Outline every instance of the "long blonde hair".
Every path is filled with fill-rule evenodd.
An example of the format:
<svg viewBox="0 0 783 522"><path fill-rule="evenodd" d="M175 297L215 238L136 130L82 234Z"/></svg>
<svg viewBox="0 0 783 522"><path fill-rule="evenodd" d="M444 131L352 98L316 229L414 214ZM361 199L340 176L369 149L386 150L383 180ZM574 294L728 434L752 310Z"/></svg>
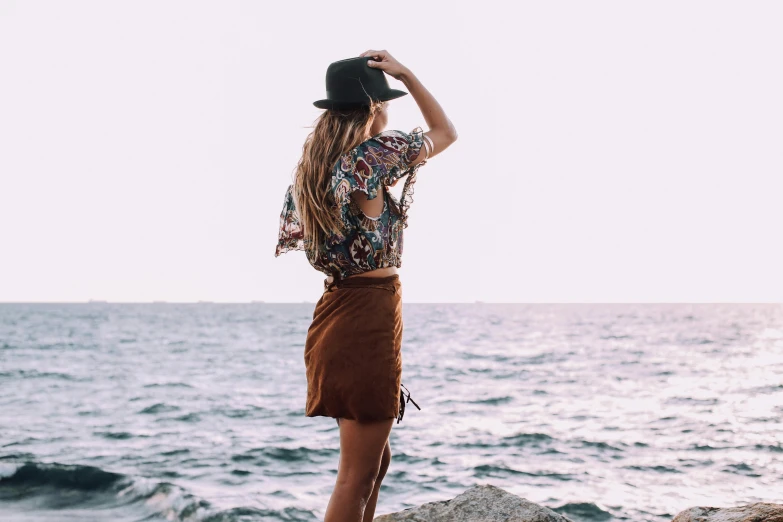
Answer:
<svg viewBox="0 0 783 522"><path fill-rule="evenodd" d="M296 169L292 193L300 218L305 248L313 259L319 258L324 249L326 237L342 228L340 217L340 209L336 207L331 190L332 170L341 156L363 142L369 134L376 115L382 108L384 103L372 99L369 106L365 105L350 109L334 109L326 110L316 119L313 130L307 137L303 146L303 152Z"/></svg>

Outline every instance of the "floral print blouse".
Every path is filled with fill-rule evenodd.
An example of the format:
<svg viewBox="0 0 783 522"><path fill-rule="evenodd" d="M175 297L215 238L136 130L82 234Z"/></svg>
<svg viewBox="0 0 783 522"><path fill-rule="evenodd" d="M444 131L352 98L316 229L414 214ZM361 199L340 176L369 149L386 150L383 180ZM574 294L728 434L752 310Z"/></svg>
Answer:
<svg viewBox="0 0 783 522"><path fill-rule="evenodd" d="M327 238L324 253L317 259L304 246L302 229L293 194L293 185L289 185L284 198L275 257L292 250L305 250L308 260L313 267L337 280L375 269L393 266L400 267L403 248L403 229L407 227L407 211L411 203L412 187L419 167L426 164L426 159L413 166L409 166L422 150L424 132L419 126L408 133L397 130L386 130L370 138L341 156L333 167L331 179L331 188L335 203L339 207L343 230ZM384 205L381 215L375 218L366 216L349 194L357 190L364 192L368 200L377 197L382 190ZM404 175L408 175L399 202L389 190L389 186Z"/></svg>

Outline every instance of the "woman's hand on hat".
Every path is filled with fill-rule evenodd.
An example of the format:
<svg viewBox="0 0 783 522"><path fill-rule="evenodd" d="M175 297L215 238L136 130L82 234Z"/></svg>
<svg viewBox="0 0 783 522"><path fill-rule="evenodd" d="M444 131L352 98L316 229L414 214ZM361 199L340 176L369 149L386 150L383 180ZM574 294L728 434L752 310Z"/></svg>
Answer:
<svg viewBox="0 0 783 522"><path fill-rule="evenodd" d="M375 51L377 50L368 50L361 54L360 57L368 57L368 66L375 68L380 69L399 81L407 68L400 63L389 53L385 50Z"/></svg>

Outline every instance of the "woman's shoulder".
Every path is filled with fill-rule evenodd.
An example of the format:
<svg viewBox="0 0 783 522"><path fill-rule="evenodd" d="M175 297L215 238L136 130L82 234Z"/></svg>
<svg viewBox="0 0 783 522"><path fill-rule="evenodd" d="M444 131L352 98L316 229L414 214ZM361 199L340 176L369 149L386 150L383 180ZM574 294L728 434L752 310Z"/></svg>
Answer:
<svg viewBox="0 0 783 522"><path fill-rule="evenodd" d="M385 130L378 134L372 137L368 141L374 140L383 146L394 149L399 152L403 152L418 140L420 140L424 132L421 127L417 127L408 132L397 129L393 129Z"/></svg>
<svg viewBox="0 0 783 522"><path fill-rule="evenodd" d="M355 157L357 153L361 154L373 148L378 149L389 149L395 152L405 152L412 143L424 133L421 127L415 127L412 131L407 132L397 129L388 129L374 135L357 145L343 155Z"/></svg>

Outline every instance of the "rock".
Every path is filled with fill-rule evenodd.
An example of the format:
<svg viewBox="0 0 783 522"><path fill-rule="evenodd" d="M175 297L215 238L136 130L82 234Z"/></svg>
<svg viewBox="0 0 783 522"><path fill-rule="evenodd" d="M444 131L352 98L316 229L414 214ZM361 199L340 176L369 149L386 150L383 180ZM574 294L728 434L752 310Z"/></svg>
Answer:
<svg viewBox="0 0 783 522"><path fill-rule="evenodd" d="M393 513L375 517L373 522L563 522L573 522L572 520L552 510L491 485L476 485L450 500L426 503L420 506Z"/></svg>
<svg viewBox="0 0 783 522"><path fill-rule="evenodd" d="M741 506L726 508L704 507L693 507L681 512L674 518L672 522L783 522L783 504L765 503L755 503Z"/></svg>

